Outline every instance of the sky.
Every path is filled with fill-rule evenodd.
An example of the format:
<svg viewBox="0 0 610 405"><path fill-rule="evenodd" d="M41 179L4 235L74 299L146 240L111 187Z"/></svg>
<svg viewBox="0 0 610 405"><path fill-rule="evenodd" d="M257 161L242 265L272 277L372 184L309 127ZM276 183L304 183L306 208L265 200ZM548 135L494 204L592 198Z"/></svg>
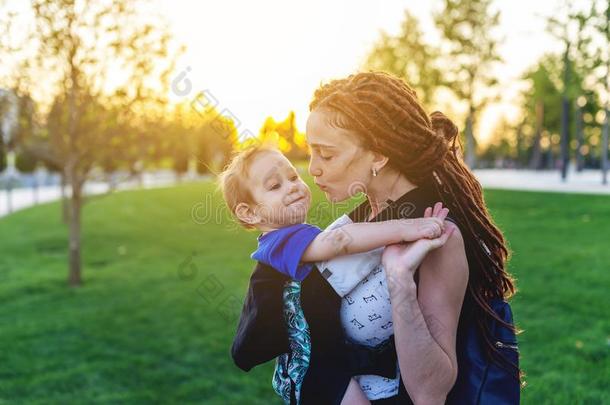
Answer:
<svg viewBox="0 0 610 405"><path fill-rule="evenodd" d="M284 119L290 110L295 110L299 129L304 130L310 98L319 84L357 71L381 32L397 33L406 9L420 18L427 40L437 41L431 12L440 6L440 1L426 2L388 0L373 2L360 0L308 1L266 0L253 1L229 0L197 3L184 0L155 0L161 13L166 17L177 40L185 44L187 49L178 66L174 100L192 100L202 90L216 98L217 107L236 118L239 132L246 130L257 133L266 117L270 115L279 120ZM498 118L503 115L515 120L519 76L545 52L558 49L559 44L545 32L544 16L552 15L558 5L558 0L514 0L495 2L503 17L497 33L505 39L500 49L505 62L497 71L503 90L502 100L485 111L480 120L478 138L484 143ZM177 77L181 72L192 83L189 88Z"/></svg>

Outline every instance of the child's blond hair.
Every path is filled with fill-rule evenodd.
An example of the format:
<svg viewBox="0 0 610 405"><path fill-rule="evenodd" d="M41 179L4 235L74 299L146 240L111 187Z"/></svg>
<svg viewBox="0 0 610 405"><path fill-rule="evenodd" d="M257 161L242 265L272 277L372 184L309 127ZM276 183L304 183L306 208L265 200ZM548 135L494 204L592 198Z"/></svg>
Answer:
<svg viewBox="0 0 610 405"><path fill-rule="evenodd" d="M238 152L232 158L230 162L218 177L218 184L224 199L230 211L240 225L247 229L253 229L253 226L241 220L236 214L236 208L239 203L255 204L248 182L249 182L248 173L251 165L255 158L263 153L270 152L280 152L277 148L271 144L265 143L255 145Z"/></svg>

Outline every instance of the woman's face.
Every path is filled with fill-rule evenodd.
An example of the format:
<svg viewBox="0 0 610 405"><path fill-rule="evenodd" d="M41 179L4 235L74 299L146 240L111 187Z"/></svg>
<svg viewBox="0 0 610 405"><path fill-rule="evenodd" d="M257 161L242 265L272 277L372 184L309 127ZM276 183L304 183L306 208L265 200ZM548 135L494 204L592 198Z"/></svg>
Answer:
<svg viewBox="0 0 610 405"><path fill-rule="evenodd" d="M309 168L309 173L314 177L316 185L324 192L328 200L334 202L343 201L361 192L365 192L370 181L373 164L373 154L359 145L358 136L351 131L332 126L328 123L327 116L328 112L315 110L309 114L306 126L307 142L311 152Z"/></svg>

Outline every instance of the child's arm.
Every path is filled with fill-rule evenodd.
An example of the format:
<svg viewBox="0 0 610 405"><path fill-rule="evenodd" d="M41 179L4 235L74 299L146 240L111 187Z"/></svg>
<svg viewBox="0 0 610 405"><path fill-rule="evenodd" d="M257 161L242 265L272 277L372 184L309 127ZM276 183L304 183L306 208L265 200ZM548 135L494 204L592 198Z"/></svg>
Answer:
<svg viewBox="0 0 610 405"><path fill-rule="evenodd" d="M341 405L370 405L370 402L360 387L358 383L352 378L350 382L342 400Z"/></svg>
<svg viewBox="0 0 610 405"><path fill-rule="evenodd" d="M442 233L444 226L444 219L448 213L448 209L444 208L436 216L425 218L391 220L377 223L350 223L339 228L322 232L311 242L301 257L301 262L314 262L328 260L338 256L364 252L391 244L407 241L413 241L424 238L436 238Z"/></svg>

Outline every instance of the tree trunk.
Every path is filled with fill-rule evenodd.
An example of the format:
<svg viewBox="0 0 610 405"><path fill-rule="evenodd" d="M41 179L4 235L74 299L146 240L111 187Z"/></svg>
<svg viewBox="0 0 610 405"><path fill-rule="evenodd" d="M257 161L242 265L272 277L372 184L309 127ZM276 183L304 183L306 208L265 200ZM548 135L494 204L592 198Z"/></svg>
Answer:
<svg viewBox="0 0 610 405"><path fill-rule="evenodd" d="M62 172L60 176L61 181L60 188L61 195L62 211L62 220L64 224L68 224L70 215L69 208L70 210L68 199L66 195L66 185L67 187L66 175Z"/></svg>
<svg viewBox="0 0 610 405"><path fill-rule="evenodd" d="M606 70L605 85L606 91L605 114L604 126L603 127L601 159L602 181L603 186L608 184L607 174L608 168L608 148L610 125L610 51L606 55ZM610 46L610 2L609 2L606 9L606 39Z"/></svg>
<svg viewBox="0 0 610 405"><path fill-rule="evenodd" d="M569 160L569 112L570 106L568 98L568 86L570 74L569 59L569 42L566 45L566 50L564 56L564 67L563 88L562 103L561 126L561 140L560 147L561 145L560 157L561 177L562 181L566 182Z"/></svg>
<svg viewBox="0 0 610 405"><path fill-rule="evenodd" d="M608 178L607 174L608 170L608 150L609 142L610 120L610 53L607 60L606 81L605 85L606 89L605 116L602 139L601 152L602 185L608 185ZM608 35L610 35L610 3L607 10L607 16L608 20L607 25Z"/></svg>
<svg viewBox="0 0 610 405"><path fill-rule="evenodd" d="M474 112L471 107L469 114L467 118L465 131L466 139L466 164L470 169L474 169L476 162L476 149L475 142L473 132L473 118Z"/></svg>
<svg viewBox="0 0 610 405"><path fill-rule="evenodd" d="M115 172L113 171L114 172L106 173L106 180L108 184L108 194L110 194L116 191L117 186L115 176Z"/></svg>
<svg viewBox="0 0 610 405"><path fill-rule="evenodd" d="M542 132L544 116L544 105L541 100L538 100L536 104L536 130L534 138L532 149L532 155L530 161L529 168L533 170L537 170L541 169L541 159L542 157L540 141L541 141Z"/></svg>
<svg viewBox="0 0 610 405"><path fill-rule="evenodd" d="M72 195L69 201L69 258L69 271L68 284L73 287L79 286L82 284L81 275L81 216L82 194L81 186L77 180L72 180L71 183L72 191Z"/></svg>
<svg viewBox="0 0 610 405"><path fill-rule="evenodd" d="M568 168L569 162L569 101L565 95L562 99L562 108L561 131L561 142L560 159L561 177L562 181L566 181L567 177Z"/></svg>
<svg viewBox="0 0 610 405"><path fill-rule="evenodd" d="M608 156L609 138L610 116L610 101L606 101L605 118L603 130L603 136L601 148L601 157L602 179L602 184L607 186L608 182L607 174L608 170ZM610 98L610 90L607 97Z"/></svg>
<svg viewBox="0 0 610 405"><path fill-rule="evenodd" d="M577 104L575 118L576 122L576 137L577 141L576 158L576 166L577 172L581 172L584 167L584 158L582 152L582 148L584 145L583 122L583 115L581 106Z"/></svg>
<svg viewBox="0 0 610 405"><path fill-rule="evenodd" d="M523 163L523 155L522 151L523 147L523 130L522 132L523 127L523 123L524 122L520 123L517 129L516 136L516 140L515 163L515 168L522 168L523 166L522 161Z"/></svg>

